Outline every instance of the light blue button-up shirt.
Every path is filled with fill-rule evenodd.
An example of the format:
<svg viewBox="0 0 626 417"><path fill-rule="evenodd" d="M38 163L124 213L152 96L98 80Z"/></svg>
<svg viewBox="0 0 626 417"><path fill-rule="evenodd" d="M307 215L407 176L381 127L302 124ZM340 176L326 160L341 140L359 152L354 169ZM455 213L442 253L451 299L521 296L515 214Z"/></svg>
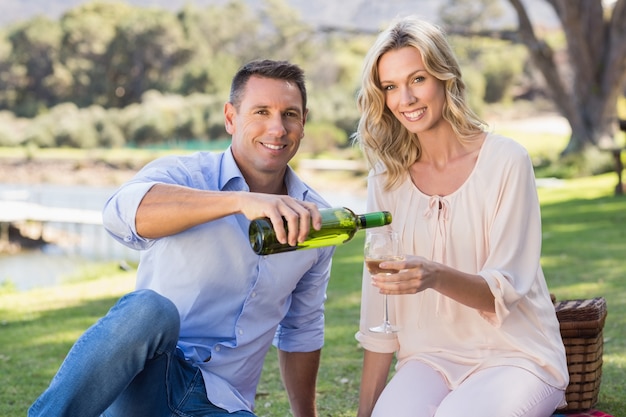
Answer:
<svg viewBox="0 0 626 417"><path fill-rule="evenodd" d="M114 238L125 245L142 251L137 276L137 288L150 288L171 299L177 306L181 319L181 331L178 345L187 359L202 370L209 400L230 412L243 409L251 411L265 356L272 342L281 350L296 352L309 352L322 348L324 336L324 313L323 309L334 247L260 256L252 251L248 237L248 220L241 214L229 216L197 226L178 234L160 239L146 239L139 236L135 228L135 212L146 192L157 183L177 184L203 190L250 191L229 149L223 153L200 152L189 156L169 156L151 162L112 196L106 204L103 213L104 226ZM320 207L328 207L327 203L288 169L285 181L289 196L316 203Z"/></svg>

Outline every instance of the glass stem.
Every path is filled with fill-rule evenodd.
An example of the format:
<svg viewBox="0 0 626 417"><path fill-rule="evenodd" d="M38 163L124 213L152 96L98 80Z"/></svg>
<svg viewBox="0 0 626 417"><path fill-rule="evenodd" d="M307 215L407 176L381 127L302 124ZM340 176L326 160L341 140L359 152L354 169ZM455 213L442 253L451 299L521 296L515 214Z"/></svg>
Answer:
<svg viewBox="0 0 626 417"><path fill-rule="evenodd" d="M389 323L388 303L388 295L386 294L384 294L384 321L385 323Z"/></svg>

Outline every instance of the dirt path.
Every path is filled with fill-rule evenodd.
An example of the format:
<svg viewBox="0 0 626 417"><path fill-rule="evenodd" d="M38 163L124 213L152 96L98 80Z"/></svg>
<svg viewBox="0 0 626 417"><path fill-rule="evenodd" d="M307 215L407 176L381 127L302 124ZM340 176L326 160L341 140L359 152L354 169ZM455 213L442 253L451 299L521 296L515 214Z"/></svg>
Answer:
<svg viewBox="0 0 626 417"><path fill-rule="evenodd" d="M69 185L110 186L116 186L131 178L136 171L125 167L118 167L99 161L83 160L79 161L71 160L56 160L4 158L0 158L0 183L9 184L46 184Z"/></svg>

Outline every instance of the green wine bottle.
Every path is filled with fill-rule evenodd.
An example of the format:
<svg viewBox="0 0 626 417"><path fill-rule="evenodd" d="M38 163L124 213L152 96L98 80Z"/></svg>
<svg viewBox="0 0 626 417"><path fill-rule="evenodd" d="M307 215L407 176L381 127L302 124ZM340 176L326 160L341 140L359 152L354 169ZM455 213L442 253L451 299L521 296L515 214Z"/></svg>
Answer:
<svg viewBox="0 0 626 417"><path fill-rule="evenodd" d="M249 240L254 252L260 255L265 255L305 249L309 249L342 244L352 239L357 231L361 229L384 226L390 224L392 220L391 214L386 211L375 212L357 215L352 211L344 207L320 209L322 218L322 226L320 230L310 229L307 239L295 246L280 243L277 239L271 222L269 218L256 219L251 222L249 228Z"/></svg>

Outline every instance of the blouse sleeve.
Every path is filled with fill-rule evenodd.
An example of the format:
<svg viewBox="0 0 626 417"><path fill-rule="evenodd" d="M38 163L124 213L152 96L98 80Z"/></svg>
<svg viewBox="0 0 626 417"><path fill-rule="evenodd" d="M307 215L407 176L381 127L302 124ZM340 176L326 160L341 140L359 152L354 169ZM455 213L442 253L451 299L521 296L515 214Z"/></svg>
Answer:
<svg viewBox="0 0 626 417"><path fill-rule="evenodd" d="M540 266L541 242L542 244L540 209L532 164L526 151L520 145L512 148L508 147L500 154L496 154L499 160L493 165L499 165L502 175L499 188L494 196L494 205L488 233L488 254L484 267L478 272L487 282L495 298L495 313L481 312L481 315L493 325L499 327L518 303L531 289L535 282Z"/></svg>

